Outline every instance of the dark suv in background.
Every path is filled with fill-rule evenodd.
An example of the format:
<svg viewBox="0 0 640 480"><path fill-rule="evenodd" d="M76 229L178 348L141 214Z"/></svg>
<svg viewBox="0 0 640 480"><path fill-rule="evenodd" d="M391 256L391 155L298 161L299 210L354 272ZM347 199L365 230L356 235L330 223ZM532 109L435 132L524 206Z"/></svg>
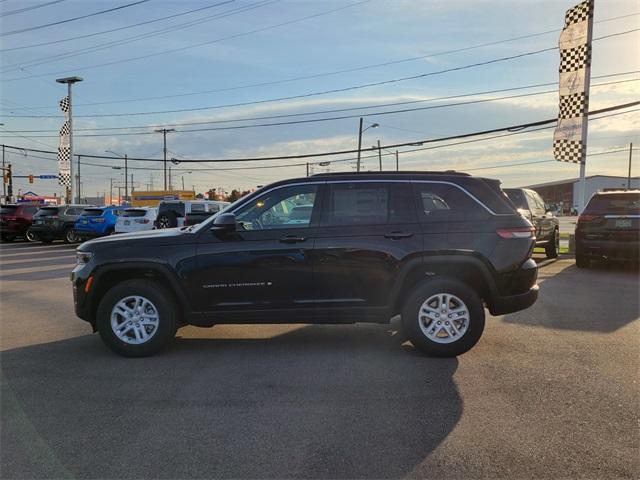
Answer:
<svg viewBox="0 0 640 480"><path fill-rule="evenodd" d="M88 207L87 205L63 205L61 206L49 206L41 207L34 216L31 230L36 237L41 241L45 243L49 243L57 239L61 239L68 243L74 243L78 241L78 238L74 231L74 226L75 222L84 209Z"/></svg>
<svg viewBox="0 0 640 480"><path fill-rule="evenodd" d="M534 304L538 294L536 263L530 258L535 242L533 227L503 194L497 181L454 172L384 172L361 174L327 174L278 182L264 187L230 206L227 210L196 226L108 237L89 241L77 248L77 264L71 275L76 315L89 322L111 349L125 356L147 356L166 346L181 325L211 326L226 323L346 323L365 322L388 323L393 316L401 313L403 328L415 347L433 356L455 356L465 352L478 342L485 324L485 305L494 316L517 311Z"/></svg>
<svg viewBox="0 0 640 480"><path fill-rule="evenodd" d="M630 191L614 191L597 193L592 196L584 210L578 218L575 234L576 260L576 266L580 268L589 267L590 261L595 259L628 260L638 261L640 254L640 189Z"/></svg>
<svg viewBox="0 0 640 480"><path fill-rule="evenodd" d="M536 232L536 246L543 247L547 258L557 258L559 253L560 238L559 229L559 220L547 207L541 196L533 190L522 188L508 188L503 190L525 218L532 222Z"/></svg>
<svg viewBox="0 0 640 480"><path fill-rule="evenodd" d="M0 233L2 241L7 242L11 242L17 237L21 236L30 241L36 241L30 229L33 215L38 211L39 205L29 204L24 204L9 204L0 206Z"/></svg>

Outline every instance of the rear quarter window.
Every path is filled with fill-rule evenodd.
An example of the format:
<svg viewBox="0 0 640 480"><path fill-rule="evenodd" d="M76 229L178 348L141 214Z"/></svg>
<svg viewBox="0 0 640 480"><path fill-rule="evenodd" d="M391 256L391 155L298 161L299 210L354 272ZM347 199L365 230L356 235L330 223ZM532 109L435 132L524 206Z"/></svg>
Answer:
<svg viewBox="0 0 640 480"><path fill-rule="evenodd" d="M433 183L414 183L413 186L418 215L420 222L447 221L484 220L490 217L490 213L481 205L461 189L453 185Z"/></svg>

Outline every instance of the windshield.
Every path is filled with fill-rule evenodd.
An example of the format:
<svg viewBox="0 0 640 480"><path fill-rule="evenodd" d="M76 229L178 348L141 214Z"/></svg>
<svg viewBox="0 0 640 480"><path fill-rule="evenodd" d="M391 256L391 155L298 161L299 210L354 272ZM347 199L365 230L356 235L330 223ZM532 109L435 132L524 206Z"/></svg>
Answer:
<svg viewBox="0 0 640 480"><path fill-rule="evenodd" d="M84 209L81 214L82 216L93 217L100 216L103 214L104 210L100 209Z"/></svg>
<svg viewBox="0 0 640 480"><path fill-rule="evenodd" d="M612 213L638 215L640 214L640 193L622 193L620 194L611 194L597 195L592 198L586 208L584 212L595 213Z"/></svg>
<svg viewBox="0 0 640 480"><path fill-rule="evenodd" d="M147 210L141 209L128 209L126 210L125 210L122 216L125 217L143 217L147 214Z"/></svg>
<svg viewBox="0 0 640 480"><path fill-rule="evenodd" d="M0 214L5 214L9 215L14 214L17 210L18 207L14 205L4 205L0 207Z"/></svg>
<svg viewBox="0 0 640 480"><path fill-rule="evenodd" d="M46 208L41 208L34 216L42 217L59 215L58 214L60 210L56 207L44 207Z"/></svg>

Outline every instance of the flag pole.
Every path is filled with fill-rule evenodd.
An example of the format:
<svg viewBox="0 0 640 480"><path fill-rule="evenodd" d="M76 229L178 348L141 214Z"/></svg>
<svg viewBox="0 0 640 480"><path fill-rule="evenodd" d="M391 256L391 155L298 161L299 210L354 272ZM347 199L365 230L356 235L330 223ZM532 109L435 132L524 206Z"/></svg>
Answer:
<svg viewBox="0 0 640 480"><path fill-rule="evenodd" d="M588 49L588 60L585 67L585 77L584 82L585 102L586 102L584 115L582 121L582 129L581 136L583 144L580 166L579 198L578 207L579 214L584 210L586 199L586 165L588 125L589 111L590 85L590 80L592 52L592 41L594 10L595 0L591 1L591 11L587 21L587 40L586 44Z"/></svg>

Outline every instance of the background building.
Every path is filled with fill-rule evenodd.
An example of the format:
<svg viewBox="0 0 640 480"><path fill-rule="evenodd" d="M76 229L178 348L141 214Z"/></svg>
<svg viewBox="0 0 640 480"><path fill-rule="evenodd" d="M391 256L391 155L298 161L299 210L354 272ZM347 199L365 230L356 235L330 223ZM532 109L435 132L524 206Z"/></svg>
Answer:
<svg viewBox="0 0 640 480"><path fill-rule="evenodd" d="M546 203L550 203L561 204L564 211L568 213L571 209L578 209L579 182L579 178L573 178L528 186L526 187L536 191L542 196ZM595 192L610 189L622 189L627 188L628 181L627 177L617 176L595 175L586 177L586 190L585 199L588 200ZM631 188L640 188L640 177L631 177Z"/></svg>

